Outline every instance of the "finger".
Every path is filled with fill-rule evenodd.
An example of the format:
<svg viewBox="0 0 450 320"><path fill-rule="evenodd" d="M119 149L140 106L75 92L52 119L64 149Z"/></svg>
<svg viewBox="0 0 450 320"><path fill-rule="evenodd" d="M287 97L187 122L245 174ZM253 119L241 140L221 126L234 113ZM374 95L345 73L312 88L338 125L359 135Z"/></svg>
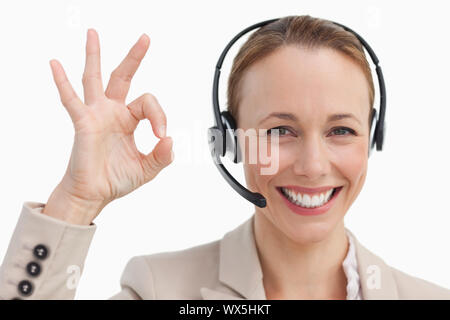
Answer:
<svg viewBox="0 0 450 320"><path fill-rule="evenodd" d="M73 122L77 121L84 113L86 107L79 98L68 80L64 70L61 64L57 60L53 59L49 61L52 72L53 78L59 92L61 102L64 106L68 112Z"/></svg>
<svg viewBox="0 0 450 320"><path fill-rule="evenodd" d="M173 141L171 137L165 137L160 140L154 148L148 155L144 155L141 153L144 171L144 177L145 183L151 180L164 168L168 166L172 162L174 158L174 154L172 150L173 145Z"/></svg>
<svg viewBox="0 0 450 320"><path fill-rule="evenodd" d="M148 119L150 121L154 134L160 138L164 138L166 131L167 121L166 116L156 97L151 94L147 93L138 98L132 102L127 106L134 118L139 121L144 119Z"/></svg>
<svg viewBox="0 0 450 320"><path fill-rule="evenodd" d="M105 94L108 98L124 102L129 90L130 84L133 77L148 49L150 42L150 38L145 34L143 34L130 50L127 55L117 68L112 72Z"/></svg>
<svg viewBox="0 0 450 320"><path fill-rule="evenodd" d="M86 50L86 57L85 68L82 81L83 82L85 103L88 104L92 104L99 98L104 95L102 81L101 77L100 56L100 49L99 38L97 32L93 29L88 29L87 35Z"/></svg>

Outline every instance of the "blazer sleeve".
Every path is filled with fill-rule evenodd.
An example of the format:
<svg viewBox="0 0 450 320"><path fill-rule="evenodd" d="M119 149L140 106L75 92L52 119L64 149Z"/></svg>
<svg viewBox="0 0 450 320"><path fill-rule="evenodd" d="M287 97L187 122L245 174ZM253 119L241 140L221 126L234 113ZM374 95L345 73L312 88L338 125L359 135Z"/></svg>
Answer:
<svg viewBox="0 0 450 320"><path fill-rule="evenodd" d="M90 226L75 225L43 214L44 203L27 201L23 203L22 210L0 268L0 299L74 299L78 282L81 276L89 247L97 226L93 222Z"/></svg>

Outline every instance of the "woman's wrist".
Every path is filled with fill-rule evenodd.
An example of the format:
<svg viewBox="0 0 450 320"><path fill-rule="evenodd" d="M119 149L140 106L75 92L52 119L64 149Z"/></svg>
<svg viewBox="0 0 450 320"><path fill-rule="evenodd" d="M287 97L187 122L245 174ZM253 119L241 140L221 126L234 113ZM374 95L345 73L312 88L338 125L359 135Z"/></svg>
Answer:
<svg viewBox="0 0 450 320"><path fill-rule="evenodd" d="M54 189L41 213L72 224L83 225L90 225L95 217L100 213L104 205L98 202L84 200L71 195L65 192L59 186Z"/></svg>

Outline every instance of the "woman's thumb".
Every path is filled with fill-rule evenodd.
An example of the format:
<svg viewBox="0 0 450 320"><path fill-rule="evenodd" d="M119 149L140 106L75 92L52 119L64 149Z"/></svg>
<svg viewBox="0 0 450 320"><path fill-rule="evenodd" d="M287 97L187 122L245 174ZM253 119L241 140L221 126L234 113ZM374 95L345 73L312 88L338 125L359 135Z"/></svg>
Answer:
<svg viewBox="0 0 450 320"><path fill-rule="evenodd" d="M168 136L161 139L156 145L152 151L143 158L144 173L145 177L145 182L152 180L161 170L170 164L173 160L174 153L172 149L173 141L171 137Z"/></svg>

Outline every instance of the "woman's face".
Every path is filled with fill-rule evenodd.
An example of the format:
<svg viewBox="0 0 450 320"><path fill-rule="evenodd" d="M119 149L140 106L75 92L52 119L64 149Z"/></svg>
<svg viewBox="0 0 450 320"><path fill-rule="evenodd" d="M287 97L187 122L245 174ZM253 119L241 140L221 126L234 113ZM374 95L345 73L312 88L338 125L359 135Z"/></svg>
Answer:
<svg viewBox="0 0 450 320"><path fill-rule="evenodd" d="M258 150L255 146L250 146L249 139L244 139L242 134L238 134L241 147L245 145L244 171L248 188L253 191L261 193L267 200L267 206L263 208L256 207L256 213L277 230L297 243L307 243L319 241L328 236L342 222L345 214L360 192L365 180L367 171L369 126L368 122L370 105L368 83L361 68L348 57L332 49L324 48L314 50L288 46L280 49L251 65L244 75L241 88L242 98L238 112L238 127L243 130L254 129L259 133L258 129L269 129L281 126L278 143L271 142L264 134L259 136L258 147L265 138L270 162L263 162L259 157L257 162L249 163L249 153ZM312 215L297 214L279 188L288 186L292 191L296 187L313 188L342 186L341 190L331 202L331 207L323 213ZM353 116L329 121L329 117L335 114L352 114ZM270 167L279 169L269 174L261 174L261 169ZM268 115L274 112L288 114L280 117ZM278 147L278 159L275 159L276 154L268 150ZM300 192L304 199L307 192Z"/></svg>

